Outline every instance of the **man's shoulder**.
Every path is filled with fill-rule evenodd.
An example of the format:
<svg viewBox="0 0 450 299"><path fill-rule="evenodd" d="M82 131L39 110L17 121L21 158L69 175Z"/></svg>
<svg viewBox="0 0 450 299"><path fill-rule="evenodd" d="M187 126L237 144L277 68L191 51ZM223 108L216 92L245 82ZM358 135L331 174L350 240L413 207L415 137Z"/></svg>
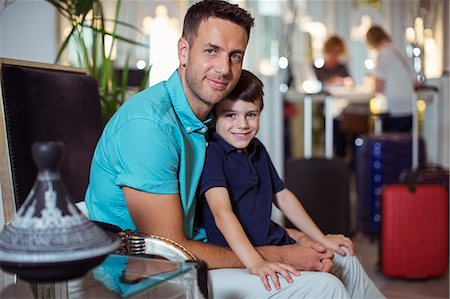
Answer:
<svg viewBox="0 0 450 299"><path fill-rule="evenodd" d="M128 99L117 112L115 116L120 123L125 123L134 120L152 121L162 125L167 123L170 124L174 122L176 117L171 98L164 85L161 83L140 92Z"/></svg>
<svg viewBox="0 0 450 299"><path fill-rule="evenodd" d="M169 92L168 92L164 83L160 83L136 94L129 99L125 103L121 108L130 114L130 116L135 115L143 117L160 117L165 114L170 112L173 110L173 106L171 98Z"/></svg>
<svg viewBox="0 0 450 299"><path fill-rule="evenodd" d="M106 131L108 136L114 136L125 128L129 131L133 129L140 130L147 128L154 134L160 133L166 136L171 135L178 131L180 125L173 107L172 100L163 83L161 83L140 92L133 96L124 103L107 124ZM158 130L153 130L152 128L158 128Z"/></svg>

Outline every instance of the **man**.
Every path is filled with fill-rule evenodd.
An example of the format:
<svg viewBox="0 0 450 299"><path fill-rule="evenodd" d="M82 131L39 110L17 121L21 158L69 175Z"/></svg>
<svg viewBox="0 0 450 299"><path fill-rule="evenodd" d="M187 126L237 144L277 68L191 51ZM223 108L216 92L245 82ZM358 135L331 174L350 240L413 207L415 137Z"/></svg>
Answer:
<svg viewBox="0 0 450 299"><path fill-rule="evenodd" d="M219 269L210 271L212 294L215 298L232 297L262 297L276 294L281 298L292 296L299 298L304 296L348 298L348 293L340 280L328 273L332 267L332 254L298 231L291 232L300 245L258 247L258 251L269 261L283 261L300 270L310 270L323 272L304 272L290 284L283 280L281 290L269 292L265 290L258 277L250 274L244 269L229 269L244 267L231 249L205 243L205 233L194 228L195 194L205 158L207 124L210 120L209 114L213 106L224 98L237 83L241 72L243 59L253 21L252 17L238 6L222 1L205 0L194 5L187 12L183 28L183 34L178 43L179 69L167 80L138 94L124 104L108 123L99 141L92 161L90 182L86 195L86 203L91 219L115 224L124 229L130 229L166 237L182 244L198 258L204 260L210 269Z"/></svg>
<svg viewBox="0 0 450 299"><path fill-rule="evenodd" d="M391 38L381 26L373 26L366 32L366 40L369 47L374 49L378 52L375 71L375 92L385 97L387 101L388 111L388 116L383 118L383 132L411 132L413 123L411 98L413 98L414 88L418 83L414 71L405 55L396 49L392 42Z"/></svg>

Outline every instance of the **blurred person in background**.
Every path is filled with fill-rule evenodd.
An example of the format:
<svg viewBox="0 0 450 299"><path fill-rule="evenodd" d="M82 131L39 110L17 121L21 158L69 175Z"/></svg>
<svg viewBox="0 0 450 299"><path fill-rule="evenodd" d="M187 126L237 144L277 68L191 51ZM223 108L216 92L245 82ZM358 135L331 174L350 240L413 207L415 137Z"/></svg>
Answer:
<svg viewBox="0 0 450 299"><path fill-rule="evenodd" d="M329 37L324 44L323 51L323 60L324 64L319 66L314 65L314 69L317 79L321 82L324 87L335 85L336 86L347 86L352 85L352 80L347 68L347 67L343 61L347 52L346 47L344 41L339 37L335 35Z"/></svg>
<svg viewBox="0 0 450 299"><path fill-rule="evenodd" d="M417 84L416 76L406 57L395 48L389 35L380 26L373 26L366 32L366 40L369 47L375 49L378 53L375 70L375 88L374 92L382 95L387 101L387 110L388 115L383 119L383 132L410 132L412 128L412 99L414 91L414 85Z"/></svg>
<svg viewBox="0 0 450 299"><path fill-rule="evenodd" d="M317 78L322 84L323 89L327 90L336 87L349 87L353 86L353 82L345 62L345 58L347 54L347 49L344 41L338 35L332 35L325 41L323 49L323 65L315 63L313 67ZM345 157L348 145L352 143L356 135L363 133L367 130L367 110L366 105L356 104L350 104L340 101L333 105L334 110L333 139L335 147L335 152L337 157Z"/></svg>

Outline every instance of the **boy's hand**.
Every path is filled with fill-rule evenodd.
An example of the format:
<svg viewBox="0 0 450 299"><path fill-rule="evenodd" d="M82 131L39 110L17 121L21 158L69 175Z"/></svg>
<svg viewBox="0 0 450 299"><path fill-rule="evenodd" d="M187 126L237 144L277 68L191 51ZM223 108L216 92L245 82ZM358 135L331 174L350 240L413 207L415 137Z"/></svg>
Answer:
<svg viewBox="0 0 450 299"><path fill-rule="evenodd" d="M268 276L270 276L275 287L277 291L281 288L279 282L278 273L284 277L288 283L292 283L293 281L292 277L290 276L289 272L295 275L295 276L299 276L301 273L291 266L281 263L274 263L263 260L262 261L248 268L249 272L253 274L258 275L261 279L267 291L272 290L268 281Z"/></svg>
<svg viewBox="0 0 450 299"><path fill-rule="evenodd" d="M345 257L346 253L341 247L342 246L343 246L347 247L350 255L353 256L354 254L354 247L353 243L350 238L344 236L344 235L329 234L325 236L323 243L325 247Z"/></svg>

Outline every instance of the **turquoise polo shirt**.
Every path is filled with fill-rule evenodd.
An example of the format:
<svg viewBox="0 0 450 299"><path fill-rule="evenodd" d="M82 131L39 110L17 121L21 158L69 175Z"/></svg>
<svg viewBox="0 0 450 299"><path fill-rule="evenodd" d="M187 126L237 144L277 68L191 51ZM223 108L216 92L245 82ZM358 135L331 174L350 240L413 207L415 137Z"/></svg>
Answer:
<svg viewBox="0 0 450 299"><path fill-rule="evenodd" d="M110 223L125 229L137 230L127 207L122 188L126 186L145 192L161 194L179 194L182 208L184 233L188 239L204 240L205 235L196 231L194 227L196 190L205 162L207 121L203 122L196 117L187 100L176 70L169 79L139 93L126 101L110 120L104 130L95 150L91 166L90 179L85 198L90 219Z"/></svg>

